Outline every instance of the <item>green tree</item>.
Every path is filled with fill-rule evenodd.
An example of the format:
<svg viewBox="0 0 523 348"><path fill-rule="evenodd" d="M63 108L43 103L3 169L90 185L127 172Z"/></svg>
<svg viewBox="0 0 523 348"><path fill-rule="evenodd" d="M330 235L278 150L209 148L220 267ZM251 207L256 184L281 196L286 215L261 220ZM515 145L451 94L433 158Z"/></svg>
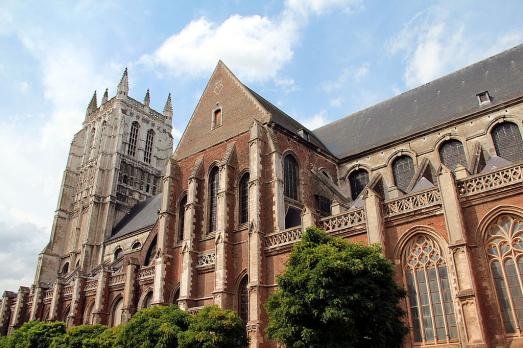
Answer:
<svg viewBox="0 0 523 348"><path fill-rule="evenodd" d="M94 343L99 336L107 330L107 327L103 325L81 325L70 328L66 333L66 334L56 338L51 342L50 348L83 348L87 346L96 347Z"/></svg>
<svg viewBox="0 0 523 348"><path fill-rule="evenodd" d="M331 237L322 230L310 227L303 235L302 240L295 245L289 258L286 270L277 280L279 288L268 300L267 309L269 317L268 336L284 344L289 348L308 347L342 347L346 348L375 347L401 347L407 329L402 319L406 313L397 306L405 293L394 281L393 265L382 254L378 245L365 246L350 243L340 238Z"/></svg>
<svg viewBox="0 0 523 348"><path fill-rule="evenodd" d="M4 340L2 340L2 348L48 348L54 338L60 337L65 334L65 323L61 322L52 322L48 323L37 321L30 321L25 323L19 328L16 330Z"/></svg>
<svg viewBox="0 0 523 348"><path fill-rule="evenodd" d="M190 322L188 330L179 334L179 340L180 348L242 348L247 346L247 338L245 328L243 323L235 311L228 310L224 310L214 305L203 308L190 318Z"/></svg>
<svg viewBox="0 0 523 348"><path fill-rule="evenodd" d="M155 306L151 308L141 310L135 314L127 324L123 326L117 335L116 344L123 347L128 348L140 347L141 348L149 348L178 347L178 333L187 329L189 322L188 314L179 309L175 304L167 307L163 306Z"/></svg>

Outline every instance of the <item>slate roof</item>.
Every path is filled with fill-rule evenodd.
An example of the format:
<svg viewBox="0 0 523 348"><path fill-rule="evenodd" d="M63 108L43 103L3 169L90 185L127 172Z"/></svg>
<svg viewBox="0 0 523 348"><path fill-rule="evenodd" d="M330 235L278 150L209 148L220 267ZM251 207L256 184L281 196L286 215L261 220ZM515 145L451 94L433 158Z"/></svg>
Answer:
<svg viewBox="0 0 523 348"><path fill-rule="evenodd" d="M161 208L162 194L160 193L144 201L139 202L133 206L129 212L113 229L111 236L108 240L112 240L128 234L151 226L156 223L158 216L158 212Z"/></svg>
<svg viewBox="0 0 523 348"><path fill-rule="evenodd" d="M313 131L320 141L338 158L346 158L431 128L462 117L486 107L502 103L523 95L523 44L462 69L373 106L326 125ZM479 107L477 94L488 90L492 103L485 106Z"/></svg>

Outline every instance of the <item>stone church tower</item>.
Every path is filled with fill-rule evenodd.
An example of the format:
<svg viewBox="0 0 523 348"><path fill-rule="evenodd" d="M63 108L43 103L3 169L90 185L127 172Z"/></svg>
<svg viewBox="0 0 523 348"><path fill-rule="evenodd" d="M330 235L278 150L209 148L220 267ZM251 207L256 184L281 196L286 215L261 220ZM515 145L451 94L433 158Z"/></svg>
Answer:
<svg viewBox="0 0 523 348"><path fill-rule="evenodd" d="M172 152L173 143L171 134L173 113L170 94L168 97L162 114L150 108L150 94L148 89L142 104L128 95L128 73L126 68L117 89L117 95L109 100L107 89L99 106L97 103L96 91L87 108L82 128L73 138L63 178L49 243L39 256L35 280L35 284L49 286L61 275L65 275L76 269L83 272L90 272L92 268L102 263L103 247L104 240L110 237L114 226L127 214L132 206L153 196L161 191L161 181L166 163Z"/></svg>

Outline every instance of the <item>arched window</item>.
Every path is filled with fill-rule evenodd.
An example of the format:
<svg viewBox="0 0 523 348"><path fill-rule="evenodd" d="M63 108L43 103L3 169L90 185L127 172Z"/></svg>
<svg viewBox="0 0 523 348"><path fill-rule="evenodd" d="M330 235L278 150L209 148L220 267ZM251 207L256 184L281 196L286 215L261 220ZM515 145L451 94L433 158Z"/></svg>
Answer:
<svg viewBox="0 0 523 348"><path fill-rule="evenodd" d="M92 313L94 306L95 302L93 301L91 301L86 307L86 309L84 313L83 322L83 324L90 325L92 324Z"/></svg>
<svg viewBox="0 0 523 348"><path fill-rule="evenodd" d="M110 323L111 323L110 327L115 327L121 324L122 320L123 304L123 300L121 297L116 301L114 302L113 307L111 313L111 318Z"/></svg>
<svg viewBox="0 0 523 348"><path fill-rule="evenodd" d="M356 200L357 198L367 185L369 181L369 175L367 171L363 169L358 169L353 171L349 175L349 180L352 200Z"/></svg>
<svg viewBox="0 0 523 348"><path fill-rule="evenodd" d="M137 137L138 137L139 125L136 121L132 123L130 132L128 148L128 152L127 152L129 156L135 156L136 151Z"/></svg>
<svg viewBox="0 0 523 348"><path fill-rule="evenodd" d="M185 209L187 202L187 195L184 195L184 196L180 202L179 206L179 210L178 214L179 218L178 231L178 239L179 241L184 240L184 234L185 214Z"/></svg>
<svg viewBox="0 0 523 348"><path fill-rule="evenodd" d="M518 127L515 123L509 122L504 122L497 125L493 128L491 133L497 155L511 162L518 162L523 160L523 141Z"/></svg>
<svg viewBox="0 0 523 348"><path fill-rule="evenodd" d="M60 272L64 275L68 273L69 271L69 262L67 262L63 265L62 270L62 272Z"/></svg>
<svg viewBox="0 0 523 348"><path fill-rule="evenodd" d="M393 161L392 166L395 184L399 189L405 192L407 189L411 180L414 175L414 166L412 158L408 156L404 155L399 157L398 157Z"/></svg>
<svg viewBox="0 0 523 348"><path fill-rule="evenodd" d="M217 227L217 197L219 186L219 168L215 166L211 171L209 177L209 232L216 231Z"/></svg>
<svg viewBox="0 0 523 348"><path fill-rule="evenodd" d="M145 266L149 266L156 255L155 256L157 249L157 239L155 236L148 250L145 258L144 263Z"/></svg>
<svg viewBox="0 0 523 348"><path fill-rule="evenodd" d="M245 325L248 323L248 309L249 305L248 286L248 278L246 274L241 281L239 286L238 297L238 312L240 317Z"/></svg>
<svg viewBox="0 0 523 348"><path fill-rule="evenodd" d="M239 220L240 224L244 224L248 222L249 206L249 197L248 199L249 191L249 173L244 173L241 178L239 185Z"/></svg>
<svg viewBox="0 0 523 348"><path fill-rule="evenodd" d="M151 129L149 129L147 133L146 140L144 155L144 160L146 163L150 163L151 161L152 150L153 146L155 132Z"/></svg>
<svg viewBox="0 0 523 348"><path fill-rule="evenodd" d="M415 342L424 343L434 343L445 342L449 339L457 339L457 327L446 262L438 243L427 235L418 234L409 241L403 251L403 268L407 287L409 311Z"/></svg>
<svg viewBox="0 0 523 348"><path fill-rule="evenodd" d="M289 198L296 200L298 200L299 171L298 164L295 158L291 155L287 155L284 159L284 195Z"/></svg>
<svg viewBox="0 0 523 348"><path fill-rule="evenodd" d="M151 307L152 299L152 295L153 295L152 291L149 291L145 296L142 301L141 309L142 308L149 308Z"/></svg>
<svg viewBox="0 0 523 348"><path fill-rule="evenodd" d="M141 244L139 241L137 241L132 244L132 248L133 250L137 250L141 248L142 245Z"/></svg>
<svg viewBox="0 0 523 348"><path fill-rule="evenodd" d="M517 328L523 328L523 256L523 219L509 215L501 215L487 228L485 246L490 268L496 291L502 318L506 333L513 334L517 332Z"/></svg>
<svg viewBox="0 0 523 348"><path fill-rule="evenodd" d="M114 252L113 256L113 260L115 261L119 259L123 256L123 252L122 248L118 247Z"/></svg>
<svg viewBox="0 0 523 348"><path fill-rule="evenodd" d="M462 165L463 167L467 167L467 162L463 145L460 141L452 139L447 141L446 141L440 146L439 151L440 158L441 162L451 170L455 170L458 164Z"/></svg>

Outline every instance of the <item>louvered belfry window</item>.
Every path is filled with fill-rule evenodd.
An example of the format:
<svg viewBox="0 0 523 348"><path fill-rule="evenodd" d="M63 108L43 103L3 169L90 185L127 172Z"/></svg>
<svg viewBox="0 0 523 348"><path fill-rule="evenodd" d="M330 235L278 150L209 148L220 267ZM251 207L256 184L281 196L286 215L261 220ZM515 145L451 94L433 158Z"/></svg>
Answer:
<svg viewBox="0 0 523 348"><path fill-rule="evenodd" d="M139 125L137 122L133 122L131 126L128 148L128 155L131 156L135 156L137 140Z"/></svg>
<svg viewBox="0 0 523 348"><path fill-rule="evenodd" d="M150 163L151 161L152 150L153 146L154 138L155 133L154 132L151 128L147 133L146 140L144 156L144 160L146 163Z"/></svg>
<svg viewBox="0 0 523 348"><path fill-rule="evenodd" d="M214 167L211 171L209 178L209 232L216 231L217 227L217 197L219 185L219 167Z"/></svg>
<svg viewBox="0 0 523 348"><path fill-rule="evenodd" d="M349 174L349 180L351 191L351 196L353 200L357 200L356 199L367 185L369 181L369 175L367 171L363 169L359 169L354 171Z"/></svg>
<svg viewBox="0 0 523 348"><path fill-rule="evenodd" d="M249 201L249 196L248 198L249 190L249 173L244 173L240 179L239 192L239 220L240 224L248 223Z"/></svg>
<svg viewBox="0 0 523 348"><path fill-rule="evenodd" d="M415 342L424 343L445 343L449 340L457 339L457 328L454 307L451 292L448 270L442 250L436 241L424 234L417 234L406 245L403 252L403 266L408 296L408 306Z"/></svg>
<svg viewBox="0 0 523 348"><path fill-rule="evenodd" d="M492 137L495 147L497 155L509 161L514 162L523 161L523 142L519 128L517 125L511 122L504 122L492 128Z"/></svg>
<svg viewBox="0 0 523 348"><path fill-rule="evenodd" d="M295 158L291 155L287 155L284 159L284 195L289 198L296 200L298 200L299 171L297 162Z"/></svg>
<svg viewBox="0 0 523 348"><path fill-rule="evenodd" d="M460 141L456 140L448 140L442 144L439 150L440 158L442 163L450 169L455 170L458 164L462 165L463 167L467 167L467 162L463 145Z"/></svg>
<svg viewBox="0 0 523 348"><path fill-rule="evenodd" d="M399 157L394 160L392 166L395 184L399 189L405 192L407 189L411 180L414 175L414 166L412 158L408 156L404 155Z"/></svg>
<svg viewBox="0 0 523 348"><path fill-rule="evenodd" d="M523 326L523 220L518 217L510 215L502 215L493 222L487 227L485 246L491 272L494 283L502 319L506 333L511 334L517 333Z"/></svg>

